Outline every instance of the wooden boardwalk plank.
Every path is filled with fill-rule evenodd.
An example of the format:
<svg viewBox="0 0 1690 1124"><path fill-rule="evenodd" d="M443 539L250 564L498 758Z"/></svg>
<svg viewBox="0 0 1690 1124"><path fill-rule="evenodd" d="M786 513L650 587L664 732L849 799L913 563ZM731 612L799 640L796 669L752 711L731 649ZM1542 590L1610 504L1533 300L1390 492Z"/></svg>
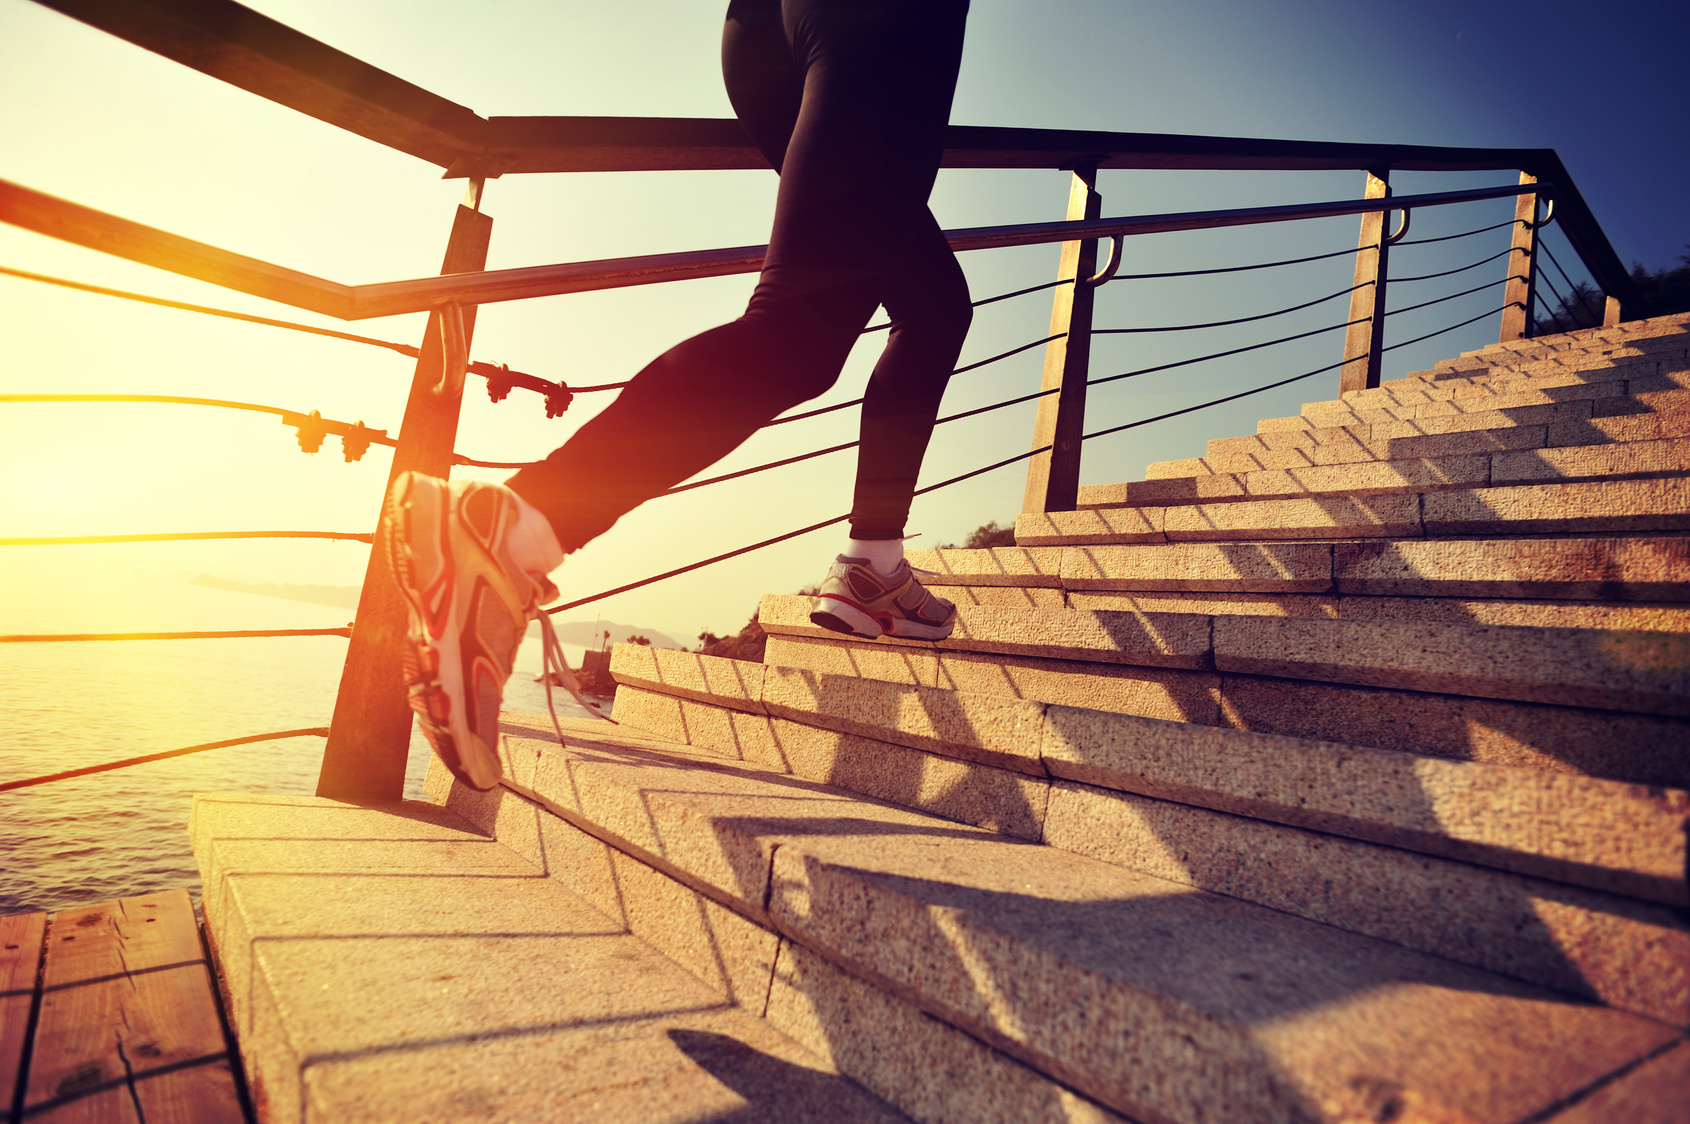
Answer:
<svg viewBox="0 0 1690 1124"><path fill-rule="evenodd" d="M18 1090L27 1039L30 1012L34 997L47 918L45 913L0 916L0 1113L10 1117Z"/></svg>
<svg viewBox="0 0 1690 1124"><path fill-rule="evenodd" d="M186 890L175 890L60 911L49 920L39 1019L23 1108L31 1124L141 1124L216 1124L243 1121L211 979Z"/></svg>

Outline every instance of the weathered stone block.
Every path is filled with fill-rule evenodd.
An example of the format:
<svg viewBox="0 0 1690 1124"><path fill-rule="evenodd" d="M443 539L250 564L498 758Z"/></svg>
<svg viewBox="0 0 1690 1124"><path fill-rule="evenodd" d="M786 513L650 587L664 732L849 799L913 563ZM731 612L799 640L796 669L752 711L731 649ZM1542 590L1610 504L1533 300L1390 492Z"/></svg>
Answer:
<svg viewBox="0 0 1690 1124"><path fill-rule="evenodd" d="M1679 1026L1690 1022L1690 931L1681 915L1669 908L1400 849L1060 780L1052 786L1044 842L1145 873L1248 901L1598 1001Z"/></svg>
<svg viewBox="0 0 1690 1124"><path fill-rule="evenodd" d="M1423 519L1427 535L1590 532L1645 532L1690 529L1690 482L1682 478L1581 483L1525 485L1428 494L1422 498Z"/></svg>
<svg viewBox="0 0 1690 1124"><path fill-rule="evenodd" d="M763 699L771 715L829 729L858 734L944 755L1042 776L1037 746L1044 708L1039 704L992 695L896 684L849 676L830 675L779 666L769 668Z"/></svg>
<svg viewBox="0 0 1690 1124"><path fill-rule="evenodd" d="M617 644L612 651L611 671L618 683L649 687L674 696L704 700L719 705L755 712L761 709L758 699L762 683L762 664L643 645Z"/></svg>
<svg viewBox="0 0 1690 1124"><path fill-rule="evenodd" d="M1313 467L1291 471L1250 473L1243 480L1249 496L1262 498L1310 493L1326 493L1355 496L1427 491L1450 488L1483 486L1489 482L1490 458L1483 456L1449 457L1370 461L1334 466Z"/></svg>
<svg viewBox="0 0 1690 1124"><path fill-rule="evenodd" d="M1690 740L1690 725L1684 719L1326 683L1228 675L1220 678L1224 724L1244 729L1529 768L1578 773L1615 780L1683 789L1690 788L1690 757L1682 749Z"/></svg>
<svg viewBox="0 0 1690 1124"><path fill-rule="evenodd" d="M1556 1124L1615 1124L1622 1121L1632 1124L1683 1124L1686 1119L1684 1090L1690 1087L1690 1043L1680 1042L1665 1051L1647 1059L1635 1068L1604 1084L1569 1108L1553 1117Z"/></svg>
<svg viewBox="0 0 1690 1124"><path fill-rule="evenodd" d="M1690 600L1690 541L1680 538L1504 539L1430 542L1344 543L1334 546L1334 581L1339 592L1374 595L1451 596L1663 600Z"/></svg>
<svg viewBox="0 0 1690 1124"><path fill-rule="evenodd" d="M207 915L220 958L250 968L232 994L244 1056L268 1120L461 1118L466 1112L508 1119L576 1118L604 1113L645 1120L680 1103L709 1116L759 1101L781 1118L891 1120L890 1111L747 1013L724 1008L718 994L501 847L458 828L457 837L506 856L506 870L466 869L415 838L439 833L451 815L434 806L398 804L362 809L361 821L342 814L345 805L297 798L282 806L248 798L239 823L203 821L198 842L203 860L230 884L223 911ZM324 868L305 857L339 850L342 866ZM367 855L368 866L346 865L350 847ZM310 832L294 844L283 838L303 825ZM247 847L242 857L220 853L236 842ZM274 873L248 872L249 862Z"/></svg>
<svg viewBox="0 0 1690 1124"><path fill-rule="evenodd" d="M1685 885L1685 822L1690 800L1684 792L1659 790L1561 773L1455 761L1331 743L1051 707L1043 750L1046 768L1056 777L1414 850L1674 905L1690 904Z"/></svg>
<svg viewBox="0 0 1690 1124"><path fill-rule="evenodd" d="M931 585L1014 586L1060 588L1062 548L1001 547L989 549L910 550L906 553L911 565L936 573L941 576L926 582Z"/></svg>
<svg viewBox="0 0 1690 1124"><path fill-rule="evenodd" d="M1054 546L1072 543L1163 541L1163 508L1092 508L1077 511L1021 514L1016 521L1016 542L1028 546Z"/></svg>
<svg viewBox="0 0 1690 1124"><path fill-rule="evenodd" d="M918 750L888 741L808 725L784 719L773 719L771 724L787 773L950 820L1033 841L1040 837L1048 792L1045 778Z"/></svg>
<svg viewBox="0 0 1690 1124"><path fill-rule="evenodd" d="M1597 480L1608 478L1666 475L1690 473L1690 438L1579 447L1554 448L1498 455L1492 458L1491 482L1497 485L1519 484L1563 480Z"/></svg>
<svg viewBox="0 0 1690 1124"><path fill-rule="evenodd" d="M1212 615L1283 616L1305 616L1335 618L1341 616L1339 598L1321 594L1240 593L1224 592L1094 591L1075 591L1068 594L1073 609L1127 611L1151 613L1181 612Z"/></svg>
<svg viewBox="0 0 1690 1124"><path fill-rule="evenodd" d="M850 975L801 945L784 942L770 995L767 1019L775 1027L924 1124L962 1120L1008 1124L1104 1124L1121 1118L910 1004Z"/></svg>
<svg viewBox="0 0 1690 1124"><path fill-rule="evenodd" d="M1213 647L1218 670L1590 707L1666 715L1690 716L1690 636L1670 633L1498 627L1468 625L1216 616Z"/></svg>
<svg viewBox="0 0 1690 1124"><path fill-rule="evenodd" d="M1127 666L1033 657L999 656L947 651L938 660L937 685L955 690L982 692L1039 702L1091 708L1163 719L1219 725L1219 677L1210 672Z"/></svg>
<svg viewBox="0 0 1690 1124"><path fill-rule="evenodd" d="M1690 410L1677 410L1661 413L1652 412L1627 415L1594 417L1561 422L1549 427L1545 444L1551 447L1578 446L1682 438L1690 437Z"/></svg>
<svg viewBox="0 0 1690 1124"><path fill-rule="evenodd" d="M1046 587L978 586L960 585L947 587L939 592L955 604L1019 608L1060 609L1066 606L1064 591ZM931 583L937 588L938 583Z"/></svg>
<svg viewBox="0 0 1690 1124"><path fill-rule="evenodd" d="M895 994L918 996L921 1007L1131 1117L1172 1121L1377 1118L1386 1100L1409 1107L1400 1119L1507 1119L1524 1117L1671 1038L1671 1029L1610 1010L1567 1004L1549 992L1332 928L1046 848L959 839L939 849L918 834L887 834L847 850L815 836L776 852L771 913L794 938L852 973L883 982ZM1473 1040L1487 1041L1483 1076L1470 1072Z"/></svg>
<svg viewBox="0 0 1690 1124"><path fill-rule="evenodd" d="M1214 543L1184 543L1122 546L1074 546L1065 551L1061 580L1068 589L1276 591L1280 592L1318 592L1330 588L1332 547L1324 544Z"/></svg>
<svg viewBox="0 0 1690 1124"><path fill-rule="evenodd" d="M1626 384L1622 381L1594 382L1462 399L1453 399L1423 404L1416 408L1415 418L1427 418L1476 411L1510 411L1535 406L1621 396L1626 393Z"/></svg>
<svg viewBox="0 0 1690 1124"><path fill-rule="evenodd" d="M938 653L913 647L847 640L837 634L821 635L770 635L765 656L766 663L830 674L852 675L898 683L933 685L937 682Z"/></svg>
<svg viewBox="0 0 1690 1124"><path fill-rule="evenodd" d="M1182 614L1156 615L960 605L955 630L949 639L938 642L879 639L878 645L917 646L928 651L964 650L1170 667L1202 668L1208 665L1208 625L1206 619ZM807 619L807 599L767 594L762 601L761 622L770 633L805 635L827 634Z"/></svg>
<svg viewBox="0 0 1690 1124"><path fill-rule="evenodd" d="M1323 447L1312 451L1315 463L1322 465L1348 464L1366 460L1392 461L1419 458L1467 457L1503 450L1537 448L1545 443L1547 426L1528 425L1427 434L1414 431L1412 422L1393 427L1378 427L1366 446L1351 450L1338 447Z"/></svg>
<svg viewBox="0 0 1690 1124"><path fill-rule="evenodd" d="M1208 474L1181 478L1161 479L1088 487L1080 498L1079 507L1158 507L1197 502L1213 502L1242 498L1247 494L1242 481L1235 476Z"/></svg>
<svg viewBox="0 0 1690 1124"><path fill-rule="evenodd" d="M1417 536L1421 531L1417 495L1386 495L1357 498L1340 496L1198 505L1165 509L1165 522L1168 541L1208 541L1238 539L1332 538Z"/></svg>

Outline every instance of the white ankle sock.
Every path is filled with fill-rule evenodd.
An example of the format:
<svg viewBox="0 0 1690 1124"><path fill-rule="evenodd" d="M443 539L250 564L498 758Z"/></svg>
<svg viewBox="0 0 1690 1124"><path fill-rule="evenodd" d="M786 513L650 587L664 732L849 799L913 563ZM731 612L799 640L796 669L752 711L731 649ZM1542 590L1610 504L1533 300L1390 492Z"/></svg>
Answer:
<svg viewBox="0 0 1690 1124"><path fill-rule="evenodd" d="M564 561L564 553L547 518L520 496L512 493L520 515L507 534L507 547L513 560L526 572L544 575L557 568Z"/></svg>
<svg viewBox="0 0 1690 1124"><path fill-rule="evenodd" d="M850 538L844 552L846 556L864 558L868 559L873 568L883 575L889 576L896 571L904 556L902 539L862 540Z"/></svg>

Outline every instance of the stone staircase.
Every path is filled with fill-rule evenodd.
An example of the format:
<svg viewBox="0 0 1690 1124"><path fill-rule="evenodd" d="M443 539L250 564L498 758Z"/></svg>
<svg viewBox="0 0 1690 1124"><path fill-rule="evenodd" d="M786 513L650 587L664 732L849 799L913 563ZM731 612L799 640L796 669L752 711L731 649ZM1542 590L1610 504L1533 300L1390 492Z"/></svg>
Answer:
<svg viewBox="0 0 1690 1124"><path fill-rule="evenodd" d="M200 797L193 828L206 886L206 916L251 1081L273 1119L463 1119L798 1120L1257 1122L1690 1121L1690 894L1686 880L1690 715L1690 315L1496 346L1209 445L1207 457L1152 466L1147 481L1083 489L1080 510L1021 517L1014 548L920 554L961 613L947 642L852 641L810 626L804 598L767 596L759 616L771 639L762 665L629 645L615 650L618 725L571 721L559 746L544 717L506 715L507 784L479 794L430 771L431 804L369 809L306 799Z"/></svg>

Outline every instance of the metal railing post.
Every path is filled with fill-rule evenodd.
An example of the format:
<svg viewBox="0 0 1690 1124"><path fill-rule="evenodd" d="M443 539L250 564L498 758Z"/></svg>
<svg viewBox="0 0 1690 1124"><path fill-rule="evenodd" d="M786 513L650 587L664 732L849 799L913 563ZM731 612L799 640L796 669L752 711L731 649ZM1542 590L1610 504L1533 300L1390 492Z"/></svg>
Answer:
<svg viewBox="0 0 1690 1124"><path fill-rule="evenodd" d="M1073 282L1056 287L1048 335L1058 337L1047 343L1041 389L1057 391L1040 399L1031 448L1050 448L1030 459L1022 511L1027 513L1074 510L1077 500L1095 288L1083 280L1096 274L1097 240L1063 242L1059 261L1058 280ZM1069 221L1101 217L1101 198L1096 189L1096 166L1074 168L1066 217Z"/></svg>
<svg viewBox="0 0 1690 1124"><path fill-rule="evenodd" d="M1508 270L1499 338L1499 343L1528 338L1533 334L1536 263L1537 194L1525 194L1516 197L1516 211L1510 253L1507 258ZM1521 186L1538 182L1535 176L1522 172L1519 178Z"/></svg>
<svg viewBox="0 0 1690 1124"><path fill-rule="evenodd" d="M345 800L381 801L402 799L412 719L400 671L400 647L406 628L406 604L388 569L386 537L379 525L367 568L318 782L317 795ZM445 397L435 393L445 367L440 312L430 312L393 459L388 484L409 469L445 478L450 472L463 391ZM482 180L471 180L465 203L457 208L441 274L479 271L485 269L492 219L479 211ZM472 304L462 309L463 345L467 351L477 309Z"/></svg>
<svg viewBox="0 0 1690 1124"><path fill-rule="evenodd" d="M1339 395L1380 386L1389 240L1389 211L1364 213L1361 220L1353 282L1357 287L1352 292L1343 355L1346 359L1340 373ZM1389 169L1367 171L1364 199L1390 198Z"/></svg>

